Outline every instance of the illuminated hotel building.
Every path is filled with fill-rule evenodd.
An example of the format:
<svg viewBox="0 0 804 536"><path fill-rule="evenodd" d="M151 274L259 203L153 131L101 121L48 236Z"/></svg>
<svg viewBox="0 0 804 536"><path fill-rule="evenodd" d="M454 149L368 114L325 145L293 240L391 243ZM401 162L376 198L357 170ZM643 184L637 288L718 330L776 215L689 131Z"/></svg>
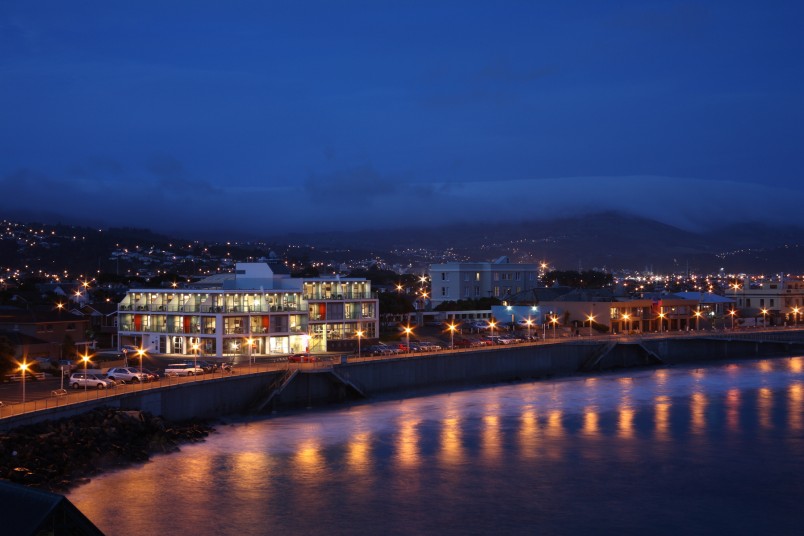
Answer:
<svg viewBox="0 0 804 536"><path fill-rule="evenodd" d="M118 306L119 344L142 347L152 354L179 355L192 355L197 347L202 355L220 357L250 353L254 356L303 352L345 351L357 347L357 334L359 330L364 343L378 337L378 300L372 297L370 281L363 278L322 277L316 278L292 278L283 265L260 263L238 263L234 274L206 282L202 281L187 289L131 289Z"/></svg>

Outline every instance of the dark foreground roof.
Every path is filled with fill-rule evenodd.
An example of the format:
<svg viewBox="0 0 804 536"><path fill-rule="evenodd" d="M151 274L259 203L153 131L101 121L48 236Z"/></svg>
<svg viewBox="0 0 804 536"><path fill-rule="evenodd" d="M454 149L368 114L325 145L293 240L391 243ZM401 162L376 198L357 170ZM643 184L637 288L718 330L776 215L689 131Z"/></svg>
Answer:
<svg viewBox="0 0 804 536"><path fill-rule="evenodd" d="M56 535L102 535L104 534L64 496L0 480L0 519L2 519L2 533L17 536L37 535L41 533Z"/></svg>

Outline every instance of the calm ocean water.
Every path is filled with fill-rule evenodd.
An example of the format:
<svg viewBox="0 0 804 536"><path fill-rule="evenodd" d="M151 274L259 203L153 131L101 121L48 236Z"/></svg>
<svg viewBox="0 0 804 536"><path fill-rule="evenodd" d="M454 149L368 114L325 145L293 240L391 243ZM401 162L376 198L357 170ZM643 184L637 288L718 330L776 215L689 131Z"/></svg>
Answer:
<svg viewBox="0 0 804 536"><path fill-rule="evenodd" d="M161 456L144 465L104 475L70 493L69 498L108 535L159 534L302 534L307 535L392 534L804 534L804 357L731 363L697 368L672 368L490 387L402 400L392 400L223 424L205 443L184 447L181 453Z"/></svg>

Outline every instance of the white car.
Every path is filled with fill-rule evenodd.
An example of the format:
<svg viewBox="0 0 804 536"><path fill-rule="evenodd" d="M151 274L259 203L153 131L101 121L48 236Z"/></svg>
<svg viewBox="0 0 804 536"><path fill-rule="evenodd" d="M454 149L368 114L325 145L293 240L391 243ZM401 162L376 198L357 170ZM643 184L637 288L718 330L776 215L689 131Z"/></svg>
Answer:
<svg viewBox="0 0 804 536"><path fill-rule="evenodd" d="M115 382L102 374L78 372L71 375L69 381L69 385L74 389L85 388L90 387L100 389L110 388L115 386Z"/></svg>
<svg viewBox="0 0 804 536"><path fill-rule="evenodd" d="M190 376L200 374L204 374L204 369L191 363L174 363L168 365L165 369L165 376Z"/></svg>
<svg viewBox="0 0 804 536"><path fill-rule="evenodd" d="M136 368L130 367L112 367L107 372L107 377L123 383L136 383L148 381L148 374L140 373Z"/></svg>

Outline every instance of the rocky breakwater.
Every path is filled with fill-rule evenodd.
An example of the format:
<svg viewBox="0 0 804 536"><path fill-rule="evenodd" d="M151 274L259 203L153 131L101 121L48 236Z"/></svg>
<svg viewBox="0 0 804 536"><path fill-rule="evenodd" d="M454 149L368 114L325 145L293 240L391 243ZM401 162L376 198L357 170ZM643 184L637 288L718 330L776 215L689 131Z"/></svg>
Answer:
<svg viewBox="0 0 804 536"><path fill-rule="evenodd" d="M175 452L182 443L202 441L213 429L203 422L172 423L145 412L101 408L75 417L20 427L0 435L0 478L54 492L63 492L106 470L147 461L152 454Z"/></svg>

